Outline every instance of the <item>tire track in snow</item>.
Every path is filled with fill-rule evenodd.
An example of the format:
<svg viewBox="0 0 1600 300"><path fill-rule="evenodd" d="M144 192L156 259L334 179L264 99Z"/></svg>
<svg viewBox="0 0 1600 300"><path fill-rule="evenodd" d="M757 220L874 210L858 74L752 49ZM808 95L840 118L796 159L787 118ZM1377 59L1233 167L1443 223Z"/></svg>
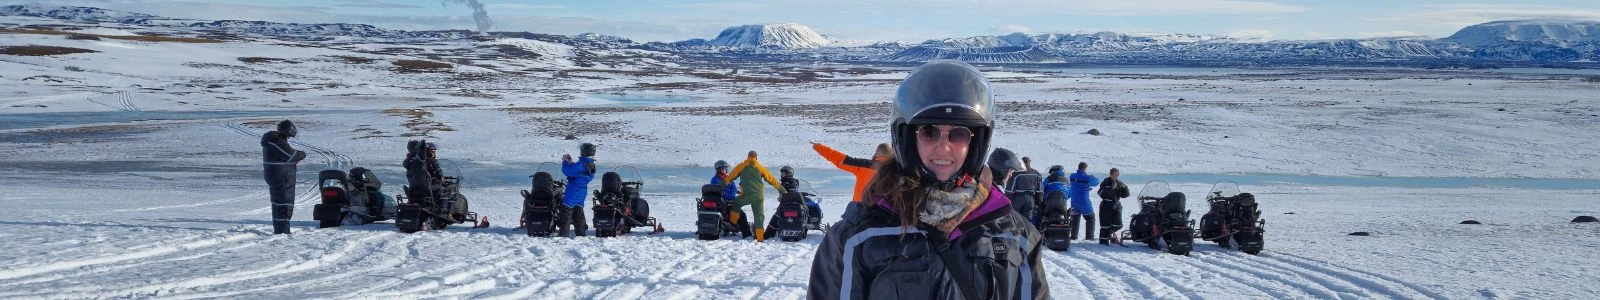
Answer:
<svg viewBox="0 0 1600 300"><path fill-rule="evenodd" d="M263 198L269 193L265 192L259 192L259 191L235 197L225 198L209 201L194 203L176 205L152 207L146 207L127 209L111 210L113 212L145 211L150 210L159 210L177 208L184 208L205 206L236 202L254 198L256 199Z"/></svg>
<svg viewBox="0 0 1600 300"><path fill-rule="evenodd" d="M279 289L292 288L304 288L318 287L318 284L333 283L337 284L342 283L335 280L365 275L374 272L392 269L405 261L387 254L397 252L404 248L415 244L418 236L414 235L407 235L402 238L388 241L383 246L377 247L385 250L392 249L396 251L377 251L372 255L364 256L378 261L373 266L361 269L338 272L331 275L318 277L287 283L274 284L262 287L235 290L223 292L211 293L184 294L170 296L162 295L176 299L217 298ZM338 298L351 298L361 295L353 293Z"/></svg>
<svg viewBox="0 0 1600 300"><path fill-rule="evenodd" d="M407 289L382 293L369 294L380 297L402 297L408 295L413 295L440 288L440 292L462 286L458 283L467 281L477 275L499 268L502 268L517 260L501 260L517 251L504 251L493 255L485 256L469 262L452 262L441 267L431 268L423 268L425 271L415 272L404 275L399 279L414 285ZM482 267L485 262L500 260L491 267ZM468 269L468 272L451 274L462 269ZM459 293L465 291L455 291ZM476 266L480 268L471 268Z"/></svg>
<svg viewBox="0 0 1600 300"><path fill-rule="evenodd" d="M207 238L198 241L186 242L175 245L164 243L146 250L138 250L131 252L113 255L63 261L41 265L16 267L0 270L0 280L11 279L88 266L115 263L167 254L180 251L184 251L213 246L241 240L252 237L260 237L260 234L233 234L224 236Z"/></svg>
<svg viewBox="0 0 1600 300"><path fill-rule="evenodd" d="M366 232L361 232L345 236L347 238L354 235L366 235L347 244L337 251L313 258L286 262L266 267L236 271L217 275L213 275L176 282L142 285L137 287L105 292L103 288L96 289L101 291L85 294L76 295L76 297L101 298L122 297L141 297L152 296L172 291L191 290L206 287L219 286L249 280L265 278L300 272L333 266L350 256L371 240L400 234L395 232L383 232L376 234L370 234Z"/></svg>
<svg viewBox="0 0 1600 300"><path fill-rule="evenodd" d="M1161 297L1155 293L1155 287L1130 277L1139 275L1116 268L1104 263L1089 259L1080 259L1090 267L1088 272L1100 272L1109 275L1122 281L1124 286L1139 294L1141 299L1155 299ZM1091 251L1077 251L1068 253L1070 255L1089 252Z"/></svg>
<svg viewBox="0 0 1600 300"><path fill-rule="evenodd" d="M1227 261L1241 268L1257 268L1271 272L1276 272L1286 275L1300 278L1305 281L1313 282L1336 293L1347 294L1354 297L1365 298L1379 297L1372 290L1339 278L1313 270L1293 267L1263 259L1253 259L1231 255L1232 253L1223 252L1209 257ZM1282 281L1290 281L1294 278L1281 277ZM1342 296L1338 298L1346 298Z"/></svg>
<svg viewBox="0 0 1600 300"><path fill-rule="evenodd" d="M1094 279L1098 279L1106 282L1112 282L1113 280L1102 277L1093 277L1073 266L1068 266L1065 260L1070 259L1074 259L1052 250L1052 253L1041 253L1041 261L1046 264L1045 272L1050 275L1059 278L1070 277L1076 281L1083 291L1097 299L1125 299L1130 298L1120 290L1114 290L1103 288L1096 284ZM1061 272L1054 272L1048 267L1053 266L1065 271L1066 275L1062 275ZM1098 292L1112 291L1116 292L1114 295L1106 296Z"/></svg>
<svg viewBox="0 0 1600 300"><path fill-rule="evenodd" d="M1247 274L1255 278L1261 278L1265 281L1278 283L1294 287L1313 298L1326 299L1340 298L1339 293L1326 285L1320 284L1314 285L1305 283L1315 281L1300 275L1281 271L1270 272L1251 268L1251 264L1241 264L1236 261L1223 262L1214 255L1195 256L1197 261L1203 261L1210 260L1210 262L1201 262L1200 264L1226 269Z"/></svg>
<svg viewBox="0 0 1600 300"><path fill-rule="evenodd" d="M1099 253L1095 251L1080 251L1080 252L1103 258L1103 261L1108 261L1125 266L1137 272L1128 272L1127 269L1116 267L1099 260L1088 260L1092 264L1097 264L1115 269L1125 274L1134 275L1141 275L1152 278L1168 289L1175 291L1179 295L1190 300L1198 299L1197 293L1168 278L1161 271L1139 263L1133 263L1123 259L1115 258L1110 255ZM1164 294L1160 298L1168 298ZM1181 259L1188 259L1187 256Z"/></svg>
<svg viewBox="0 0 1600 300"><path fill-rule="evenodd" d="M1249 273L1216 265L1200 263L1189 259L1181 259L1180 262L1190 265L1201 271L1220 276L1243 286L1257 291L1271 299L1290 299L1298 297L1303 298L1314 298L1319 296L1310 293L1315 290L1305 289L1298 290L1304 295L1297 295L1278 288L1264 288L1268 286L1276 285L1291 289L1301 289L1298 287L1291 286L1285 283L1265 280L1254 276ZM1330 294L1323 297L1330 297L1333 295Z"/></svg>
<svg viewBox="0 0 1600 300"><path fill-rule="evenodd" d="M1401 292L1388 287L1377 281L1359 278L1360 274L1397 284L1423 296L1434 299L1449 299L1442 295L1408 282L1389 276L1338 265L1291 254L1268 252L1267 258L1314 270L1321 270L1331 274L1335 274L1345 280L1359 284L1363 283L1383 287L1393 294L1397 295ZM1412 298L1416 296L1407 295L1399 298ZM1332 268L1339 268L1347 271L1339 271Z"/></svg>
<svg viewBox="0 0 1600 300"><path fill-rule="evenodd" d="M107 273L141 266L150 264L169 263L185 261L208 257L218 254L245 248L259 246L286 237L282 235L271 235L265 240L253 243L247 243L210 251L203 251L197 254L166 259L141 261L128 264L99 267L83 267L71 272L55 273L13 282L0 283L0 287L6 287L34 283L45 282L69 278Z"/></svg>

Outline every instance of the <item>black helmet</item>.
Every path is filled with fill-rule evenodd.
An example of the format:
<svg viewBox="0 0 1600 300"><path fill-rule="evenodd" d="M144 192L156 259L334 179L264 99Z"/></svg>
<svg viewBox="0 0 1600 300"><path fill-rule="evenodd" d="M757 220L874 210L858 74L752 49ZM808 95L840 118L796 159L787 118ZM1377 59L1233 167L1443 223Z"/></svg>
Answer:
<svg viewBox="0 0 1600 300"><path fill-rule="evenodd" d="M1061 165L1053 165L1048 169L1048 173L1052 175L1065 175L1065 170L1063 166Z"/></svg>
<svg viewBox="0 0 1600 300"><path fill-rule="evenodd" d="M421 151L421 141L417 140L410 140L407 145L407 150L408 154L414 154Z"/></svg>
<svg viewBox="0 0 1600 300"><path fill-rule="evenodd" d="M790 178L794 176L794 170L792 167L788 166L784 166L780 168L780 177L783 178Z"/></svg>
<svg viewBox="0 0 1600 300"><path fill-rule="evenodd" d="M1000 172L1012 170L1018 170L1022 169L1021 163L1013 151L1003 148L995 148L995 150L990 154L987 165L992 170L996 172Z"/></svg>
<svg viewBox="0 0 1600 300"><path fill-rule="evenodd" d="M900 84L895 98L891 120L892 145L902 174L923 173L923 178L938 182L954 180L961 175L978 177L988 151L989 141L993 128L993 100L988 81L980 71L968 64L956 61L934 61L917 68ZM966 126L974 132L961 171L953 178L935 178L932 172L922 165L916 145L916 134L917 126L931 124Z"/></svg>
<svg viewBox="0 0 1600 300"><path fill-rule="evenodd" d="M719 170L723 170L729 168L729 164L725 161L721 160L719 160L714 163L714 169Z"/></svg>
<svg viewBox="0 0 1600 300"><path fill-rule="evenodd" d="M297 136L297 129L293 122L289 120L282 120L277 125L277 132L282 135L286 137L292 137Z"/></svg>
<svg viewBox="0 0 1600 300"><path fill-rule="evenodd" d="M589 143L582 143L580 146L580 157L593 157L596 153L596 145Z"/></svg>

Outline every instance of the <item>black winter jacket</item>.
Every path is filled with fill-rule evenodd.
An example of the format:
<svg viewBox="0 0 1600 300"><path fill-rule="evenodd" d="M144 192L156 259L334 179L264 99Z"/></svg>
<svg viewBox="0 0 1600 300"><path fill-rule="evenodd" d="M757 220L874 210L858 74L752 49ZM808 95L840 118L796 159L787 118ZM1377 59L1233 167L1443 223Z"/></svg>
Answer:
<svg viewBox="0 0 1600 300"><path fill-rule="evenodd" d="M966 299L966 294L989 299L1049 299L1047 277L1040 259L1042 235L1010 207L1010 201L997 189L990 187L989 197L948 235L928 225L902 230L897 215L885 201L851 203L841 220L832 226L818 249L812 266L807 298L812 299ZM971 290L964 293L959 281L966 281Z"/></svg>

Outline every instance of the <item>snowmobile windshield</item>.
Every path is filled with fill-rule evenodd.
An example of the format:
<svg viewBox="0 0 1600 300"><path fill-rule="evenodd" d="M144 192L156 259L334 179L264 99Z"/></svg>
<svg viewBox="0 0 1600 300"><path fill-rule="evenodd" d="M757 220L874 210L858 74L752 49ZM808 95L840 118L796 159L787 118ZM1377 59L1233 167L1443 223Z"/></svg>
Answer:
<svg viewBox="0 0 1600 300"><path fill-rule="evenodd" d="M1158 200L1168 195L1172 191L1167 182L1158 180L1147 182L1141 190L1138 197L1139 200Z"/></svg>
<svg viewBox="0 0 1600 300"><path fill-rule="evenodd" d="M1240 194L1240 189L1237 183L1229 181L1217 182L1207 194L1207 198L1226 198L1233 197Z"/></svg>
<svg viewBox="0 0 1600 300"><path fill-rule="evenodd" d="M320 183L319 187L324 188L330 187L345 188L344 183L336 179L325 179Z"/></svg>
<svg viewBox="0 0 1600 300"><path fill-rule="evenodd" d="M460 164L452 160L446 159L437 159L440 170L444 173L444 176L459 179L463 178L460 171Z"/></svg>

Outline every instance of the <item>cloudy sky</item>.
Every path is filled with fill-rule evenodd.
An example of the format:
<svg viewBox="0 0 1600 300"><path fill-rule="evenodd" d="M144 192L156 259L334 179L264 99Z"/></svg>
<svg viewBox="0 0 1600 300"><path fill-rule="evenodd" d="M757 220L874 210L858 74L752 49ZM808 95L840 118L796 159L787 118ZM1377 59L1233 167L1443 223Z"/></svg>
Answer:
<svg viewBox="0 0 1600 300"><path fill-rule="evenodd" d="M1108 31L1213 34L1274 40L1381 37L1386 36L1447 36L1467 25L1496 20L1525 19L1559 19L1600 20L1600 0L1537 0L1515 1L1432 0L1383 1L1375 0L1003 0L682 0L574 0L570 1L478 0L490 19L492 31L524 31L561 34L593 32L617 35L640 41L672 41L693 38L712 38L724 27L742 24L799 23L838 39L919 41L935 38L1024 33ZM204 1L168 0L94 0L38 1L0 0L4 4L39 2L62 5L92 6L174 17L210 19L238 19L312 23L342 22L370 24L395 29L476 29L470 0L226 0Z"/></svg>

